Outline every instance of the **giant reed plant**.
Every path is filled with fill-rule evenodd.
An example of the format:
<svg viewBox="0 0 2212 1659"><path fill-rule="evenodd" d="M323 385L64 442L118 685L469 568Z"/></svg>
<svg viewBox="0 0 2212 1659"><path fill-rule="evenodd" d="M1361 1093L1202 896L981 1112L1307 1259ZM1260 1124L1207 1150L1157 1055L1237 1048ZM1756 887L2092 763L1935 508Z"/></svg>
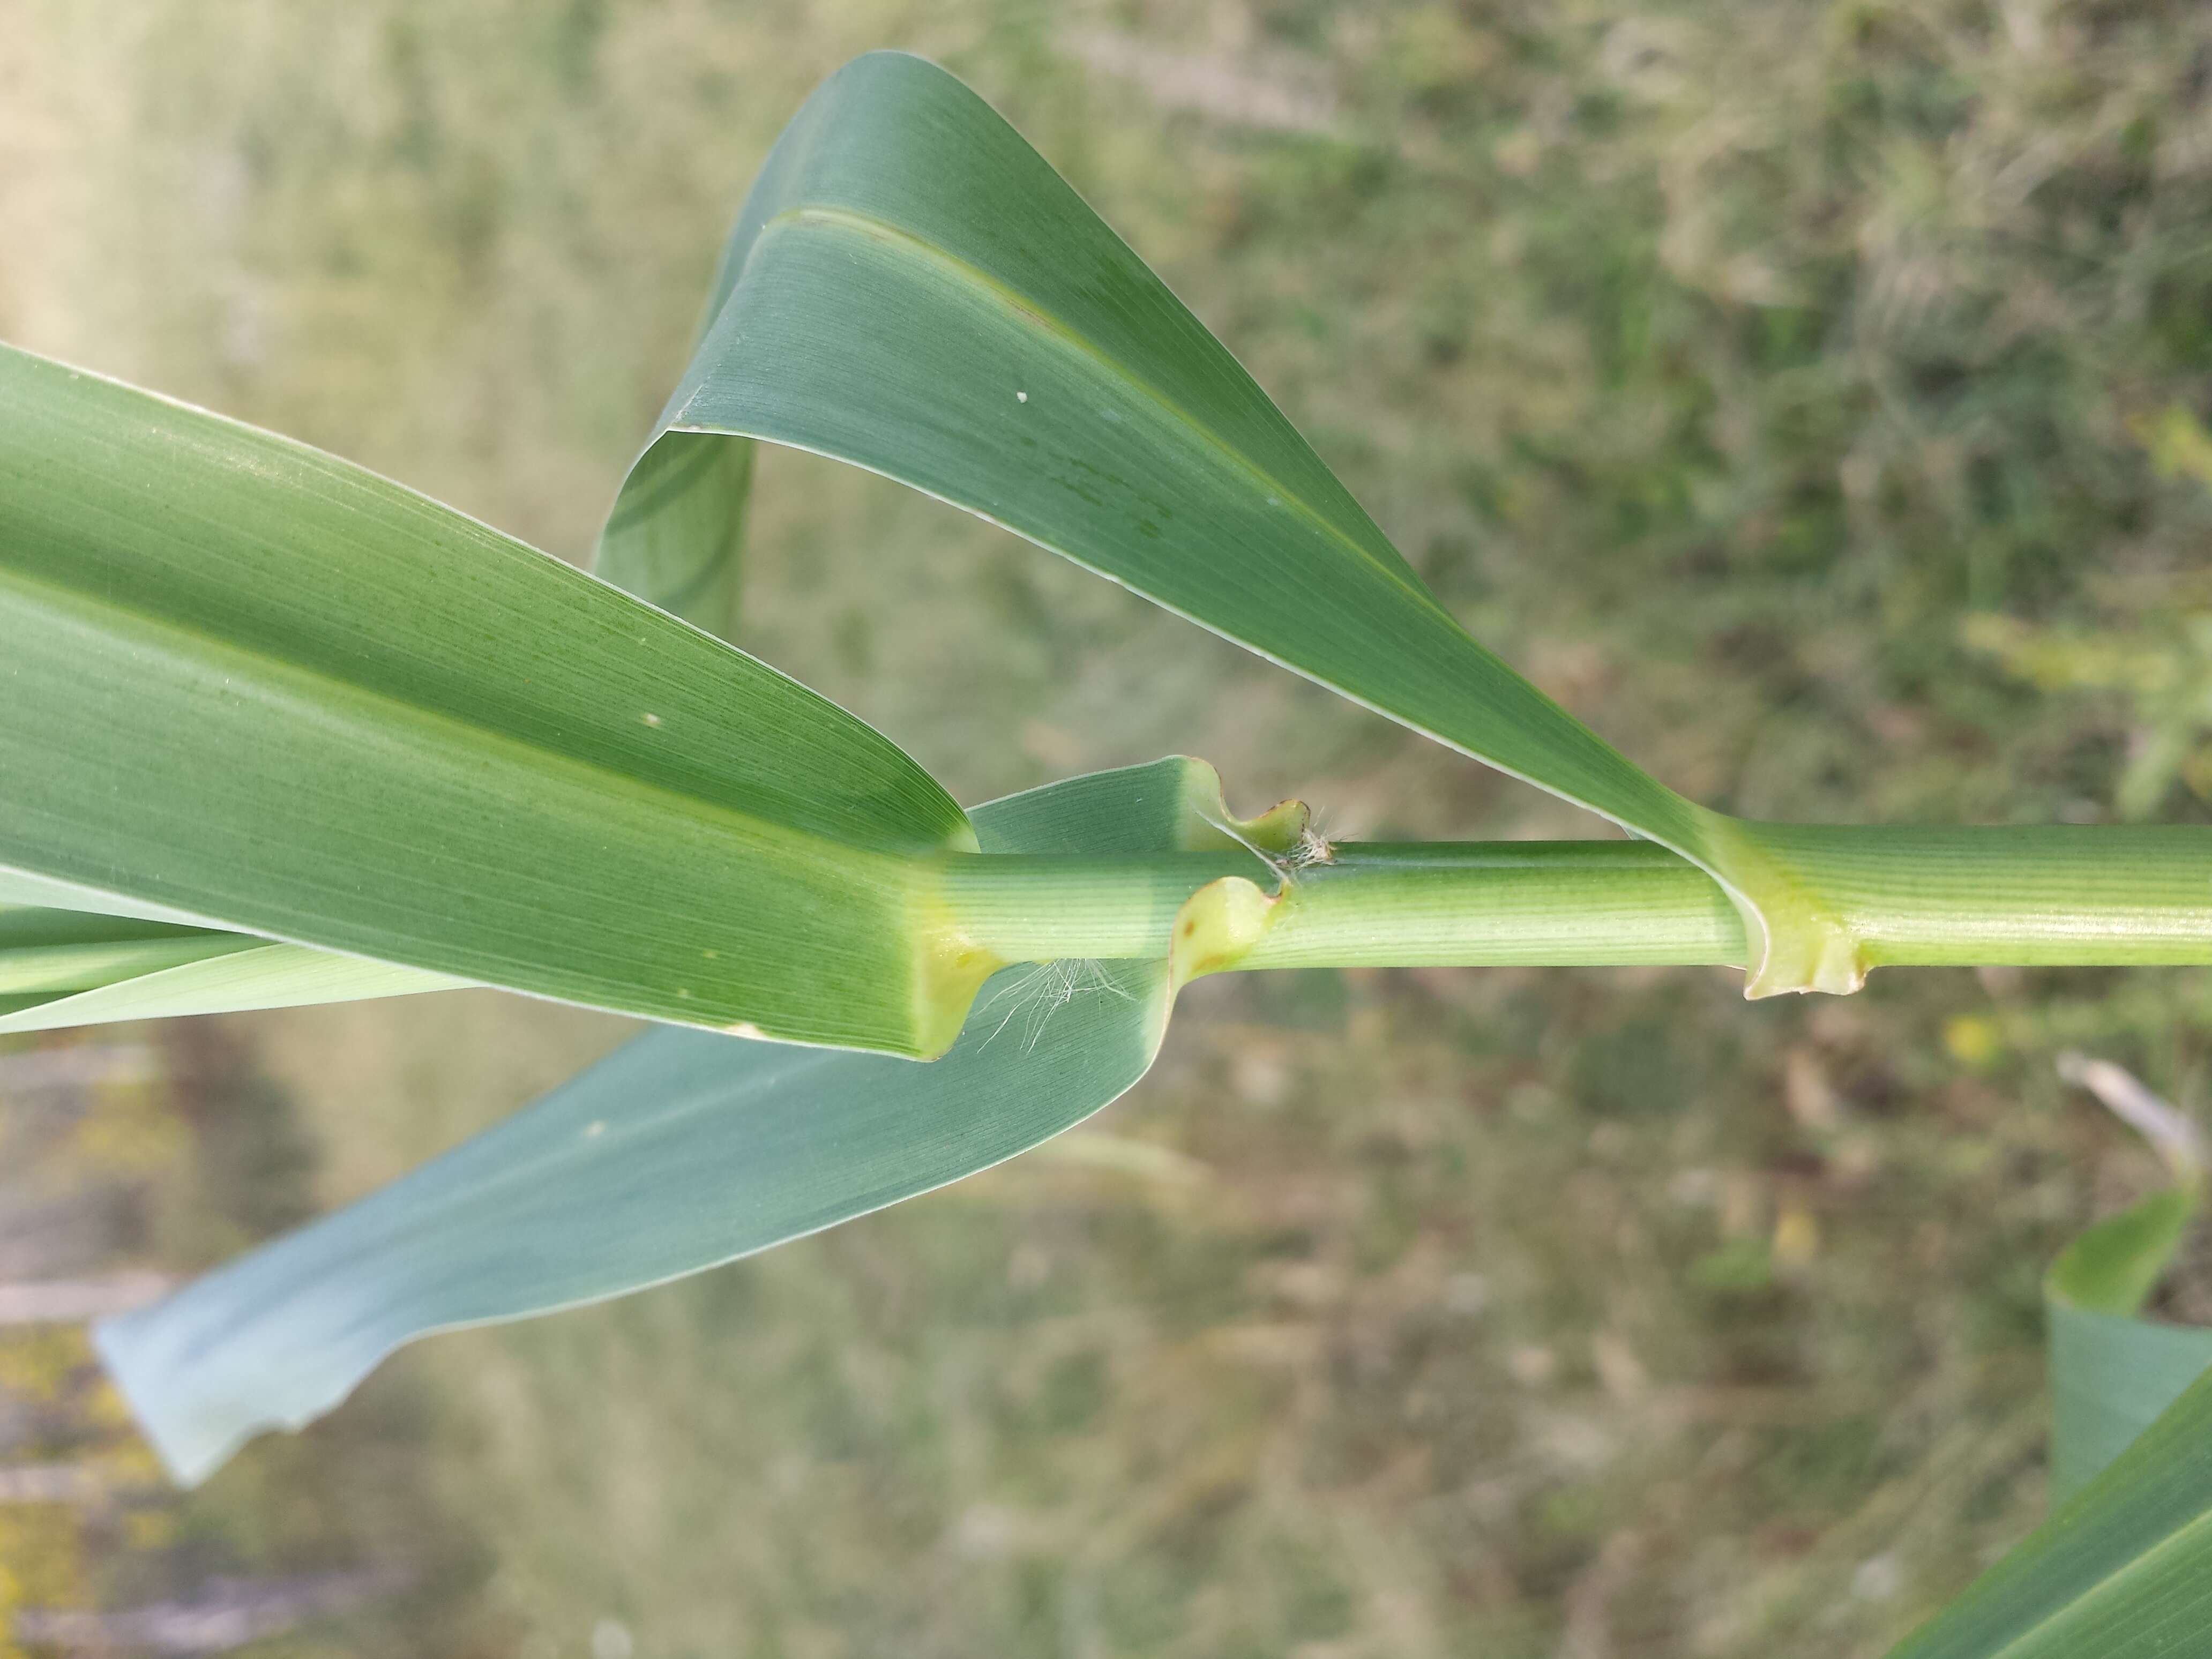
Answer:
<svg viewBox="0 0 2212 1659"><path fill-rule="evenodd" d="M1646 775L1468 635L1231 356L1013 131L953 79L917 59L884 53L850 64L809 101L774 151L726 246L694 358L616 500L588 576L435 502L304 446L17 350L0 364L0 1031L490 984L665 1023L528 1110L369 1199L99 1330L100 1348L173 1473L198 1481L253 1433L328 1411L391 1349L426 1333L613 1296L817 1230L986 1168L1080 1121L1144 1076L1182 985L1203 974L1329 964L1736 963L1752 995L1854 990L1878 966L2212 963L2212 837L2177 827L1925 829L1753 823L1706 810ZM1242 820L1205 763L1184 757L1066 781L964 811L920 766L854 717L726 643L753 443L763 440L851 461L991 520L1364 705L1613 821L1628 838L1543 844L1331 844L1293 801ZM2088 1240L2052 1279L2073 1379L2105 1415L2060 1452L2076 1494L2051 1526L1911 1644L1921 1653L2172 1652L2212 1614L2212 1406L2193 1346L2147 1388L2118 1346L2192 1199Z"/></svg>

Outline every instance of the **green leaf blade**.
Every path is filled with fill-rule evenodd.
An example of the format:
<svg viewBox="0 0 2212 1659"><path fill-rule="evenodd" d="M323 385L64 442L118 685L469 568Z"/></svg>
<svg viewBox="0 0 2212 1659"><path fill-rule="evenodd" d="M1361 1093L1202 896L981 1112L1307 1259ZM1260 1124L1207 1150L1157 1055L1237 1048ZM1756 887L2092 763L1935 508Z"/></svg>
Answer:
<svg viewBox="0 0 2212 1659"><path fill-rule="evenodd" d="M1696 857L1707 846L1702 814L1630 763L1465 633L1233 357L1007 125L952 77L918 59L883 52L856 60L823 86L787 130L747 203L726 252L712 322L662 421L663 432L741 434L837 457L895 477L1001 524L1356 700Z"/></svg>
<svg viewBox="0 0 2212 1659"><path fill-rule="evenodd" d="M2054 1261L2045 1278L2045 1297L2053 1304L2113 1316L2130 1317L2139 1311L2173 1257L2200 1206L2197 1188L2194 1182L2164 1188L2084 1230Z"/></svg>
<svg viewBox="0 0 2212 1659"><path fill-rule="evenodd" d="M64 909L0 905L0 995L13 997L80 994L140 975L155 973L249 948L257 941L213 930Z"/></svg>
<svg viewBox="0 0 2212 1659"><path fill-rule="evenodd" d="M926 851L973 844L963 815L932 778L878 733L772 669L458 514L304 447L15 350L0 349L0 650L11 707L0 729L0 866L196 922L654 1018L921 1054L949 1042L969 990L935 983Z"/></svg>
<svg viewBox="0 0 2212 1659"><path fill-rule="evenodd" d="M14 1000L12 1006L0 1010L0 1035L55 1030L113 1022L282 1008L462 988L471 982L420 969L246 938L238 947L179 965L147 969L92 988Z"/></svg>
<svg viewBox="0 0 2212 1659"><path fill-rule="evenodd" d="M2052 1407L2051 1480L2056 1498L2068 1499L2114 1462L2212 1364L2212 1331L2138 1316L2177 1254L2201 1207L2202 1185L2186 1120L2154 1097L2129 1119L2166 1159L2175 1182L2085 1228L2051 1262L2044 1284ZM2161 1119L2148 1111L2173 1120L2164 1133L2157 1133Z"/></svg>
<svg viewBox="0 0 2212 1659"><path fill-rule="evenodd" d="M2097 1311L2053 1301L2047 1305L2049 1359L2052 1401L2051 1485L2055 1498L2067 1500L2115 1462L2212 1364L2212 1330Z"/></svg>
<svg viewBox="0 0 2212 1659"><path fill-rule="evenodd" d="M2203 1652L2212 1624L2212 1375L2200 1376L2127 1451L1948 1607L1892 1652L1891 1659L2159 1659Z"/></svg>

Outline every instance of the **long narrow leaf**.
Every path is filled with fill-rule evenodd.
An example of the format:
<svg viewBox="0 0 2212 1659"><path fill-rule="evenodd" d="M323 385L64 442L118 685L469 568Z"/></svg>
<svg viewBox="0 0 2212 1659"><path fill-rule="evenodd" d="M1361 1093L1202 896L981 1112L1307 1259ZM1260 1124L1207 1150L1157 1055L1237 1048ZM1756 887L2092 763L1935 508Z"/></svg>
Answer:
<svg viewBox="0 0 2212 1659"><path fill-rule="evenodd" d="M2200 1377L2112 1464L1952 1605L1894 1650L1890 1659L2167 1659L2208 1652L2212 1626L2212 1375Z"/></svg>
<svg viewBox="0 0 2212 1659"><path fill-rule="evenodd" d="M159 915L674 1021L927 1054L949 1041L987 964L953 962L929 927L929 864L909 854L973 843L959 809L919 767L862 723L764 665L566 566L360 469L284 440L11 349L0 348L0 866Z"/></svg>
<svg viewBox="0 0 2212 1659"><path fill-rule="evenodd" d="M462 982L422 970L342 957L216 930L83 910L0 905L0 1035L120 1020L270 1007L450 988Z"/></svg>
<svg viewBox="0 0 2212 1659"><path fill-rule="evenodd" d="M621 505L654 489L702 433L744 434L835 455L895 477L1004 524L1282 662L1661 840L1696 840L1695 811L1632 766L1465 633L1244 370L1016 132L958 81L921 59L875 52L826 82L787 128L748 198L724 257L708 329Z"/></svg>

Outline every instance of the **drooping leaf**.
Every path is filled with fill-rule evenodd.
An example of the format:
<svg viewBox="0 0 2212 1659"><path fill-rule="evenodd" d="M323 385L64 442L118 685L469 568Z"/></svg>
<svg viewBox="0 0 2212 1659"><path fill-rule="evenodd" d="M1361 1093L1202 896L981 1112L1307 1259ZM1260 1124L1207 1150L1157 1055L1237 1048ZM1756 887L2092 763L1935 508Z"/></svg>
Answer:
<svg viewBox="0 0 2212 1659"><path fill-rule="evenodd" d="M933 1065L668 1030L647 1033L538 1103L362 1201L209 1274L161 1304L106 1322L96 1332L100 1352L173 1474L199 1480L255 1431L307 1422L340 1401L391 1349L432 1331L538 1313L637 1289L834 1224L990 1166L1083 1120L1139 1080L1156 1054L1173 995L1166 962L1156 960L1009 969L985 988L952 1050ZM1179 758L1072 781L978 808L973 820L987 850L1025 853L1139 853L1220 845L1227 819L1212 768Z"/></svg>
<svg viewBox="0 0 2212 1659"><path fill-rule="evenodd" d="M1237 361L1008 125L957 80L919 58L884 52L857 59L823 85L788 126L755 184L726 249L700 345L617 505L611 532L696 461L700 434L743 434L836 456L899 479L1010 527L1322 683L1664 842L1700 842L1699 812L1623 758L1466 634Z"/></svg>
<svg viewBox="0 0 2212 1659"><path fill-rule="evenodd" d="M922 1055L948 1042L988 963L959 959L935 924L933 851L973 844L959 809L919 767L862 723L769 668L453 511L306 447L21 352L0 347L0 660L8 696L0 733L0 866L119 908L666 1019Z"/></svg>

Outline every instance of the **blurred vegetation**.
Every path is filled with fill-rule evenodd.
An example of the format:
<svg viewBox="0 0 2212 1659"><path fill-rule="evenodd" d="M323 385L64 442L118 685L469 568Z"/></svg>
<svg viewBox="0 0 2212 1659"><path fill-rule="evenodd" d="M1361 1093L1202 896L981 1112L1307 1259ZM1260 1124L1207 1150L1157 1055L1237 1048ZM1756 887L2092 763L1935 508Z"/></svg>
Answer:
<svg viewBox="0 0 2212 1659"><path fill-rule="evenodd" d="M902 44L944 61L1009 114L1237 351L1474 630L1668 782L1729 811L1785 818L2212 822L2212 12L2145 0L1496 4L978 0L616 4L0 1L0 334L321 442L574 557L680 362L720 234L771 138L817 79L860 49ZM2195 1109L2212 1058L2203 972L1893 973L1853 1000L1744 1004L1725 974L1492 970L1271 976L1194 987L1158 1073L1091 1129L983 1178L769 1256L603 1309L426 1344L322 1428L254 1448L185 1509L208 1571L386 1558L434 1568L404 1614L349 1626L343 1651L517 1655L1731 1655L1877 1653L2040 1516L2045 1494L2038 1278L2069 1230L2158 1182L2156 1164L2052 1077L2060 1048L2092 1048ZM1498 837L1600 829L952 512L842 468L774 452L762 459L746 643L884 727L968 799L1176 750L1216 760L1245 806L1299 792L1334 832ZM620 1022L476 994L221 1022L265 1082L191 1118L195 1144L292 1150L314 1177L241 1166L227 1198L165 1154L174 1230L118 1247L177 1271L212 1261L310 1202L337 1203L495 1118L620 1036ZM138 1553L113 1544L41 1596L123 1597Z"/></svg>

